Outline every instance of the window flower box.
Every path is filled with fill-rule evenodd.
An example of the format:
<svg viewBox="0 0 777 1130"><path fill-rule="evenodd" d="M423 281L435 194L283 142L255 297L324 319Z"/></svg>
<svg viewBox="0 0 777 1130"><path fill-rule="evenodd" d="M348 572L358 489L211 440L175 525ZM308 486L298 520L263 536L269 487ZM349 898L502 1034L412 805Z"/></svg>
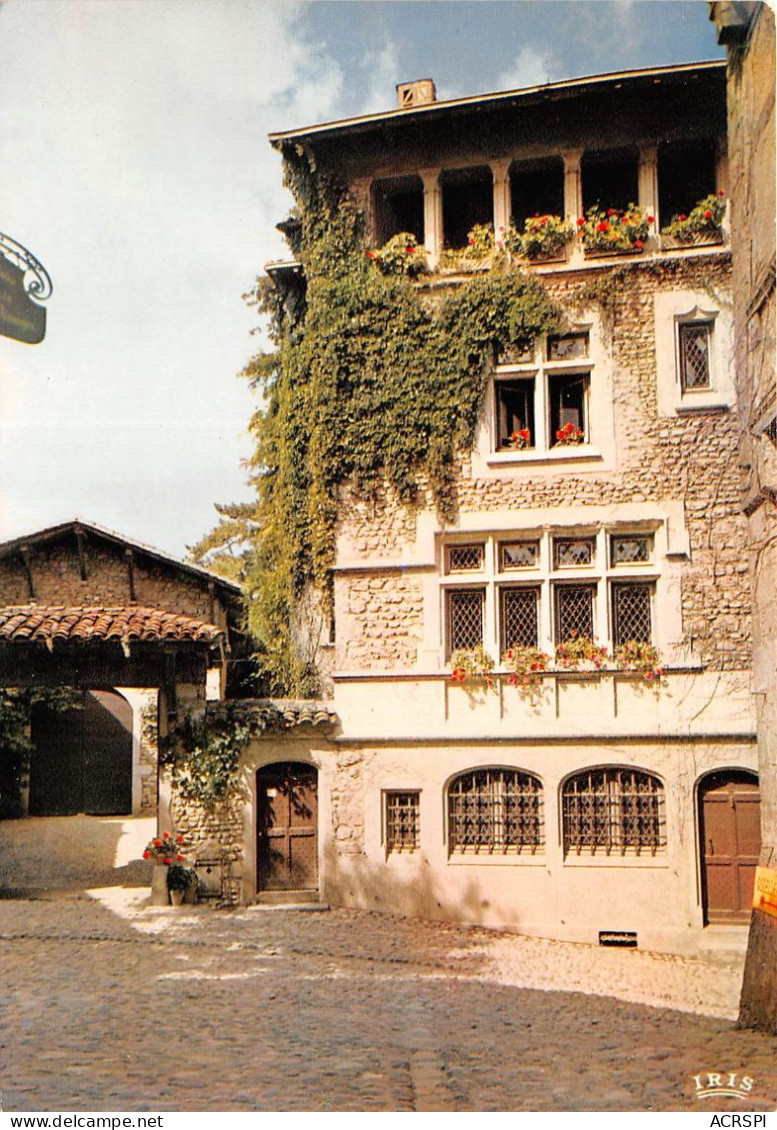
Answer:
<svg viewBox="0 0 777 1130"><path fill-rule="evenodd" d="M602 209L597 207L590 208L585 217L578 218L577 225L586 258L591 258L615 255L642 253L653 219L644 210L630 203L624 211L613 208Z"/></svg>
<svg viewBox="0 0 777 1130"><path fill-rule="evenodd" d="M709 195L700 200L688 215L680 214L672 217L672 222L661 230L661 248L664 249L722 243L722 224L725 213L725 194L721 189L718 193Z"/></svg>
<svg viewBox="0 0 777 1130"><path fill-rule="evenodd" d="M523 263L535 263L564 262L567 257L567 246L574 239L575 229L560 216L551 214L539 215L526 219L523 233L519 234L511 227L503 234L504 246Z"/></svg>

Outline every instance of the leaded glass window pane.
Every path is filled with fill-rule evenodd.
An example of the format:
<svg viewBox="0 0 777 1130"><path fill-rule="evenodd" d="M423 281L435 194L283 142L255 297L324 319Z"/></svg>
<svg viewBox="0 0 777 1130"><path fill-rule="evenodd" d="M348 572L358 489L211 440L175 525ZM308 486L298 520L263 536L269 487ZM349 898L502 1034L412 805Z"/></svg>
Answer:
<svg viewBox="0 0 777 1130"><path fill-rule="evenodd" d="M501 647L502 651L515 647L536 647L538 643L538 615L539 589L535 587L524 587L520 588L504 588L500 589L501 607Z"/></svg>
<svg viewBox="0 0 777 1130"><path fill-rule="evenodd" d="M595 586L560 585L555 588L556 616L556 642L561 643L576 637L592 639L594 635L594 598Z"/></svg>
<svg viewBox="0 0 777 1130"><path fill-rule="evenodd" d="M554 551L554 568L559 569L593 564L595 555L595 542L593 538L555 538L553 543Z"/></svg>
<svg viewBox="0 0 777 1130"><path fill-rule="evenodd" d="M712 322L696 322L679 325L679 343L681 386L683 391L710 388L710 341Z"/></svg>
<svg viewBox="0 0 777 1130"><path fill-rule="evenodd" d="M484 561L484 546L480 544L473 544L469 545L454 545L447 547L447 566L449 572L476 571L482 569Z"/></svg>
<svg viewBox="0 0 777 1130"><path fill-rule="evenodd" d="M483 643L483 617L485 597L484 591L480 589L472 590L449 590L447 595L448 607L449 651L454 652L460 649L471 649Z"/></svg>
<svg viewBox="0 0 777 1130"><path fill-rule="evenodd" d="M618 647L630 641L650 642L652 637L651 624L651 601L652 585L647 583L624 582L612 585L613 637L614 646Z"/></svg>
<svg viewBox="0 0 777 1130"><path fill-rule="evenodd" d="M611 561L613 565L648 562L650 560L652 540L649 535L611 535Z"/></svg>
<svg viewBox="0 0 777 1130"><path fill-rule="evenodd" d="M512 543L503 543L500 547L501 570L506 571L517 569L532 568L537 566L539 562L539 541L523 541Z"/></svg>

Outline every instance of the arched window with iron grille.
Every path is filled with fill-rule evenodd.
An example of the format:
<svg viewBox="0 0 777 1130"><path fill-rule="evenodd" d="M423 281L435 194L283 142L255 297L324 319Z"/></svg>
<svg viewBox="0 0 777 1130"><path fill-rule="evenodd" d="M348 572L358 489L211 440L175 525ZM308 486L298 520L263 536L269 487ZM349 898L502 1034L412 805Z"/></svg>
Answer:
<svg viewBox="0 0 777 1130"><path fill-rule="evenodd" d="M565 854L590 854L653 855L666 849L664 786L657 777L643 771L621 767L608 767L587 770L577 773L565 782L562 789L563 844Z"/></svg>
<svg viewBox="0 0 777 1130"><path fill-rule="evenodd" d="M544 824L542 784L535 776L518 770L503 768L485 768L462 773L452 780L448 788L448 832L450 852L462 854L534 854L544 848Z"/></svg>

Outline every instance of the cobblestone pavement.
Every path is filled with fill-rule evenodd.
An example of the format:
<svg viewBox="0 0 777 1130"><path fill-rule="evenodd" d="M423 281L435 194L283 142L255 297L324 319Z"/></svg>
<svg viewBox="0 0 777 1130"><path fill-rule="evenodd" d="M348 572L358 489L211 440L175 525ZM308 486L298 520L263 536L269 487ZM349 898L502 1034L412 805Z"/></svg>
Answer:
<svg viewBox="0 0 777 1130"><path fill-rule="evenodd" d="M552 961L561 969L583 960L589 969L612 956L587 947L532 942L477 930L351 911L308 912L276 911L216 912L207 908L139 909L113 889L94 899L82 897L0 900L0 1082L4 1110L446 1111L573 1110L774 1110L777 1103L777 1040L733 1029L731 1021L575 992L538 990L505 983L504 953L510 953L509 978L519 979L520 955L545 962L546 982L552 981ZM708 1071L754 1078L752 1098L697 1102L693 1076ZM680 959L653 959L654 979Z"/></svg>

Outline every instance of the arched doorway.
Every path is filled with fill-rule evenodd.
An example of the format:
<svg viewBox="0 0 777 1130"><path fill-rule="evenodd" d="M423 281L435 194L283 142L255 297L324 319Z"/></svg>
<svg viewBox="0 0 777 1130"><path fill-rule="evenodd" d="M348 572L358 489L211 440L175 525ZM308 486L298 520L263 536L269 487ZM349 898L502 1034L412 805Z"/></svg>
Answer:
<svg viewBox="0 0 777 1130"><path fill-rule="evenodd" d="M132 812L132 709L123 696L111 691L90 690L77 692L69 708L56 710L44 704L38 704L32 709L31 734L33 749L30 764L29 814L38 816L71 815L82 812L91 815L126 815Z"/></svg>
<svg viewBox="0 0 777 1130"><path fill-rule="evenodd" d="M257 820L257 892L290 890L301 891L318 890L317 769L312 765L294 762L281 762L258 769L256 776Z"/></svg>
<svg viewBox="0 0 777 1130"><path fill-rule="evenodd" d="M705 924L747 922L750 914L755 868L758 862L760 847L759 791L757 775L749 771L728 769L714 772L703 778L699 785L699 833L702 893Z"/></svg>

